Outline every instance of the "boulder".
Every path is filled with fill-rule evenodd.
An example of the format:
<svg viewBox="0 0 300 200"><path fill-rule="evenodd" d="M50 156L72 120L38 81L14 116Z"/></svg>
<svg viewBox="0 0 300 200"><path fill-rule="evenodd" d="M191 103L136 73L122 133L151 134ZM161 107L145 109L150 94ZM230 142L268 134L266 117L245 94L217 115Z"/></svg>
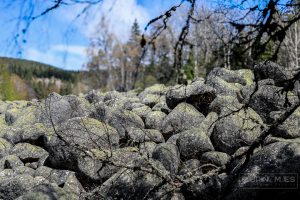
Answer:
<svg viewBox="0 0 300 200"><path fill-rule="evenodd" d="M195 159L191 159L184 161L180 167L178 174L180 176L185 179L188 179L192 177L198 176L203 174L201 168L201 164L199 160Z"/></svg>
<svg viewBox="0 0 300 200"><path fill-rule="evenodd" d="M120 139L125 139L126 137L126 128L131 127L139 128L143 129L144 127L144 123L142 119L136 114L132 111L126 110L113 109L104 105L98 105L96 109L96 113L92 113L92 117L105 122L109 124L111 126L117 129Z"/></svg>
<svg viewBox="0 0 300 200"><path fill-rule="evenodd" d="M209 163L213 164L217 166L225 166L230 162L231 158L228 154L224 153L225 152L209 151L211 152L206 152L202 154L201 159L200 158L201 163Z"/></svg>
<svg viewBox="0 0 300 200"><path fill-rule="evenodd" d="M139 170L135 171L130 169L122 168L115 174L106 181L101 186L92 199L97 199L101 198L108 199L120 199L135 200L139 200L145 198L152 189L159 184L163 180L159 176L151 173L147 173Z"/></svg>
<svg viewBox="0 0 300 200"><path fill-rule="evenodd" d="M74 96L67 96L63 97L56 93L51 93L41 104L40 112L39 117L39 122L43 123L43 124L48 126L59 125L68 120L69 119L76 117L83 117L88 115L82 107L79 100Z"/></svg>
<svg viewBox="0 0 300 200"><path fill-rule="evenodd" d="M49 153L40 147L32 145L28 143L18 143L11 149L10 154L13 154L19 157L20 159L24 164L29 163L37 163L38 166L42 166L49 155Z"/></svg>
<svg viewBox="0 0 300 200"><path fill-rule="evenodd" d="M31 188L30 191L29 191L18 198L16 199L19 200L29 200L54 199L62 200L67 199L79 199L77 200L84 198L81 196L79 196L75 193L70 193L61 188L55 184L43 183L41 184L40 184Z"/></svg>
<svg viewBox="0 0 300 200"><path fill-rule="evenodd" d="M8 141L2 138L0 138L0 159L9 153L10 149L12 148L12 144Z"/></svg>
<svg viewBox="0 0 300 200"><path fill-rule="evenodd" d="M149 106L143 105L143 106L132 109L132 112L136 114L140 117L141 117L141 119L145 120L148 114L149 113L151 112L151 108Z"/></svg>
<svg viewBox="0 0 300 200"><path fill-rule="evenodd" d="M18 156L14 155L8 155L6 156L1 158L0 161L0 171L1 171L5 169L13 169L13 170L17 168L17 167L24 166L24 164L20 159Z"/></svg>
<svg viewBox="0 0 300 200"><path fill-rule="evenodd" d="M165 168L166 169L173 175L177 173L180 163L180 154L178 149L177 146L169 143L163 143L157 145L152 154L152 158L161 162Z"/></svg>
<svg viewBox="0 0 300 200"><path fill-rule="evenodd" d="M88 150L97 148L105 150L106 149L115 149L119 147L119 136L117 132L114 128L103 122L91 118L81 117L71 119L64 123L54 132L48 134L45 140L45 146L50 155L47 160L50 165L59 167L58 166L65 165L67 169L76 169L76 165L73 164L77 162L78 157L80 157L82 153Z"/></svg>
<svg viewBox="0 0 300 200"><path fill-rule="evenodd" d="M182 191L186 199L196 200L198 199L209 200L222 199L222 189L224 186L224 180L227 176L225 174L221 174L219 175L215 174L208 177L197 180L197 181L185 184L182 188Z"/></svg>
<svg viewBox="0 0 300 200"><path fill-rule="evenodd" d="M62 170L52 169L48 167L44 166L40 166L42 167L37 168L34 173L34 176L38 176L43 177L49 181L51 183L55 183L60 186L63 186L67 180L69 176L74 175L74 172L73 172L66 170Z"/></svg>
<svg viewBox="0 0 300 200"><path fill-rule="evenodd" d="M171 112L171 110L168 106L166 102L166 96L162 96L161 95L160 100L152 109L152 111L159 111L163 112L167 114Z"/></svg>
<svg viewBox="0 0 300 200"><path fill-rule="evenodd" d="M234 153L237 149L243 146L248 146L252 144L260 135L263 129L264 129L264 125L259 115L252 109L248 108L249 109L243 109L237 112L234 112L231 114L221 118L216 122L211 138L216 150L226 153L230 155Z"/></svg>
<svg viewBox="0 0 300 200"><path fill-rule="evenodd" d="M202 114L193 106L189 104L185 103L181 103L175 107L172 111L172 112L167 115L164 119L162 125L162 132L167 135L171 135L177 133L190 129L194 127L198 127L205 118L203 114Z"/></svg>
<svg viewBox="0 0 300 200"><path fill-rule="evenodd" d="M146 105L150 107L151 108L155 105L160 102L160 100L161 96L157 94L148 94L144 95L141 99L141 102Z"/></svg>
<svg viewBox="0 0 300 200"><path fill-rule="evenodd" d="M207 108L216 96L215 93L216 95L215 89L203 83L203 81L196 81L186 86L184 85L177 85L169 89L166 94L166 102L168 106L170 109L174 109L179 103L184 102L190 103L198 109L205 114Z"/></svg>
<svg viewBox="0 0 300 200"><path fill-rule="evenodd" d="M300 165L300 147L299 143L281 142L276 142L266 146L254 153L247 165L234 182L234 183L230 185L230 189L225 199L261 199L266 197L274 199L290 198L293 199L300 197L299 190L296 189L299 181L297 174L299 173ZM267 189L254 190L250 188L265 188ZM287 189L278 189L284 187ZM270 180L268 181L262 181L264 180Z"/></svg>
<svg viewBox="0 0 300 200"><path fill-rule="evenodd" d="M300 138L300 107L298 107L292 114L292 115L285 120L283 124L279 125L272 134L275 136L289 139L296 138Z"/></svg>
<svg viewBox="0 0 300 200"><path fill-rule="evenodd" d="M128 127L130 128L126 129L128 133L129 141L135 143L142 143L148 141L157 142L155 143L160 143L165 142L163 136L160 131L153 129L141 129L132 127Z"/></svg>
<svg viewBox="0 0 300 200"><path fill-rule="evenodd" d="M111 150L104 150L94 149L86 152L85 156L79 157L78 162L78 169L81 174L89 180L96 182L102 182L106 180L123 167L134 167L136 163L137 163L141 160L141 156L138 149L133 147L127 147L109 151Z"/></svg>
<svg viewBox="0 0 300 200"><path fill-rule="evenodd" d="M271 85L261 85L251 98L249 104L250 107L258 113L263 120L264 122L269 123L273 121L271 116L270 113L276 111L282 111L286 110L285 103L285 95L282 94L281 91L282 88Z"/></svg>
<svg viewBox="0 0 300 200"><path fill-rule="evenodd" d="M20 175L12 173L8 174L5 174L5 170L0 173L0 197L6 199L16 199L27 192L33 187L37 186L45 182L45 179L42 177L33 177L27 174L22 174ZM5 175L5 179L1 178L1 175Z"/></svg>
<svg viewBox="0 0 300 200"><path fill-rule="evenodd" d="M162 130L162 127L163 121L167 115L164 113L160 111L151 111L153 112L149 112L146 116L145 121L145 126L146 128L153 129Z"/></svg>
<svg viewBox="0 0 300 200"><path fill-rule="evenodd" d="M182 158L188 159L200 157L202 154L208 151L213 151L214 147L211 142L209 138L203 130L201 129L194 128L180 133L180 135L177 141L177 143L180 153L182 156Z"/></svg>
<svg viewBox="0 0 300 200"><path fill-rule="evenodd" d="M256 65L255 65L253 69L257 80L271 79L274 80L275 85L280 87L285 85L286 84L285 81L291 78L292 74L281 66L271 61L267 61Z"/></svg>
<svg viewBox="0 0 300 200"><path fill-rule="evenodd" d="M139 94L139 97L142 98L148 94L152 94L161 95L165 94L167 90L167 87L165 85L161 84L154 84L153 86L147 87L144 91Z"/></svg>
<svg viewBox="0 0 300 200"><path fill-rule="evenodd" d="M206 77L206 83L207 83L216 78L217 77L218 77L225 81L229 83L238 83L244 86L253 84L254 80L254 75L252 71L250 70L245 69L237 70L230 70L223 68L217 67L210 71L210 72Z"/></svg>

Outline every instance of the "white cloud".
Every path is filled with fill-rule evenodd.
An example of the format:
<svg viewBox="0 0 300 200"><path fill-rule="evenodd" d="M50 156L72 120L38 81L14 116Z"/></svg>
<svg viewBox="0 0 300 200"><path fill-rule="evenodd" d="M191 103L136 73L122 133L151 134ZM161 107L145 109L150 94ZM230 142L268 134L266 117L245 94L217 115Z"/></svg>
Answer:
<svg viewBox="0 0 300 200"><path fill-rule="evenodd" d="M46 50L41 50L34 48L30 48L24 52L24 57L27 59L36 61L48 64L65 69L72 70L80 70L87 60L85 49L87 49L83 46L74 46L70 45L70 46L59 44L61 45L56 45L50 46L50 48Z"/></svg>
<svg viewBox="0 0 300 200"><path fill-rule="evenodd" d="M137 0L104 0L102 3L89 9L88 15L79 19L74 24L77 28L85 37L90 38L95 31L96 26L98 25L103 14L109 22L109 27L112 32L122 41L127 40L129 36L131 27L135 19L137 19L142 30L150 19L149 10L142 6L137 3ZM65 20L72 22L85 6L84 4L82 5L78 5L70 9L63 10L59 11L63 14Z"/></svg>

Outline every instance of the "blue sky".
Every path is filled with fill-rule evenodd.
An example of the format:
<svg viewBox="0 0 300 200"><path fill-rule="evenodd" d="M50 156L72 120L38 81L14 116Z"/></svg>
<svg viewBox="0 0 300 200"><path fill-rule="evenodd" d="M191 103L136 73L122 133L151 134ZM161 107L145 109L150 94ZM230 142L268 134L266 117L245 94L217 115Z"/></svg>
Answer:
<svg viewBox="0 0 300 200"><path fill-rule="evenodd" d="M83 7L82 5L62 7L43 18L40 18L32 23L29 30L25 36L26 42L22 44L22 54L17 53L18 48L13 44L12 33L16 33L15 30L19 10L22 9L21 4L15 4L15 6L5 7L0 4L0 56L13 57L18 57L26 59L33 60L53 65L62 68L70 70L77 70L82 69L83 65L87 62L86 49L88 47L90 35L92 35L101 15L106 14L110 20L110 30L117 35L119 39L125 41L128 37L132 23L136 17L142 29L148 21L160 14L175 3L181 2L178 0L104 0L102 4L92 9L88 17L83 17L74 21L75 17ZM34 0L37 2L46 2L43 0ZM15 2L21 2L24 0L15 0Z"/></svg>

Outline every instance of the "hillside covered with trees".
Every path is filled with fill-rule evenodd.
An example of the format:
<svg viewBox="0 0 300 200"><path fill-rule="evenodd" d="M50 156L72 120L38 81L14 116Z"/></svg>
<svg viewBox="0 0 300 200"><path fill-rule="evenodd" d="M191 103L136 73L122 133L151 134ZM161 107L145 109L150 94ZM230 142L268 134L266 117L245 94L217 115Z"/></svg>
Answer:
<svg viewBox="0 0 300 200"><path fill-rule="evenodd" d="M51 92L56 92L62 94L68 94L72 93L76 86L78 82L79 78L79 72L71 71L66 71L52 66L37 62L20 59L0 57L0 99L5 100L34 99L33 98L41 99L45 97Z"/></svg>

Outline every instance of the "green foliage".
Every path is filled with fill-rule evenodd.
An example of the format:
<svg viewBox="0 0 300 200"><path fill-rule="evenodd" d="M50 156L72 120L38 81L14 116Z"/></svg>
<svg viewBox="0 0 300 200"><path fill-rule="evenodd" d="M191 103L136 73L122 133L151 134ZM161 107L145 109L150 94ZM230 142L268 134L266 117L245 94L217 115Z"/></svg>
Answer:
<svg viewBox="0 0 300 200"><path fill-rule="evenodd" d="M184 72L187 78L187 80L192 80L194 77L194 68L195 58L192 51L190 51L187 62L186 63L183 67Z"/></svg>
<svg viewBox="0 0 300 200"><path fill-rule="evenodd" d="M5 67L0 65L0 98L3 100L19 100L20 98L13 83L11 79L11 77L8 71Z"/></svg>

